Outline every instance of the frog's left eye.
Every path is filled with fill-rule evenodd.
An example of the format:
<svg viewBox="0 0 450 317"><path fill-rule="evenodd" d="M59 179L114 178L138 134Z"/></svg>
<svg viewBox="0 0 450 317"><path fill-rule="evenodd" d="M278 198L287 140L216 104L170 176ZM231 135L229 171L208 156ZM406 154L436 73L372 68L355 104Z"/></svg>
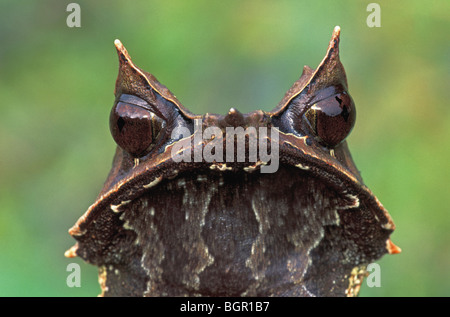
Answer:
<svg viewBox="0 0 450 317"><path fill-rule="evenodd" d="M122 94L121 99L116 103L111 112L110 117L110 127L111 133L116 143L127 152L134 157L139 157L148 153L156 142L161 131L165 124L165 121L149 110L148 104L143 100L134 96L129 96L125 99Z"/></svg>
<svg viewBox="0 0 450 317"><path fill-rule="evenodd" d="M356 111L354 103L350 95L345 92L342 92L326 98L316 103L306 111L305 116L313 132L321 143L328 147L333 148L342 142L350 133L355 123L356 115Z"/></svg>

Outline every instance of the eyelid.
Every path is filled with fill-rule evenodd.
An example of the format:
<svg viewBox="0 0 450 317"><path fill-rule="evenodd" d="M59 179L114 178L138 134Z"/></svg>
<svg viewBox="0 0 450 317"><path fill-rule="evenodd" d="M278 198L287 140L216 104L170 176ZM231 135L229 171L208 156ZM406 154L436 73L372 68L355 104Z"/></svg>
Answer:
<svg viewBox="0 0 450 317"><path fill-rule="evenodd" d="M138 106L153 112L153 110L148 103L144 100L136 96L127 94L123 94L121 95L120 96L118 102L122 102Z"/></svg>
<svg viewBox="0 0 450 317"><path fill-rule="evenodd" d="M167 120L163 113L160 112L156 105L152 104L150 104L145 100L141 98L134 95L126 94L121 94L117 100L116 98L116 104L120 102L122 102L133 105L139 107L140 107L151 112L151 113L164 120Z"/></svg>
<svg viewBox="0 0 450 317"><path fill-rule="evenodd" d="M347 94L345 88L340 85L336 86L330 86L320 90L317 94L315 94L313 98L308 102L309 105L313 105L321 101L329 98L335 95L340 94Z"/></svg>

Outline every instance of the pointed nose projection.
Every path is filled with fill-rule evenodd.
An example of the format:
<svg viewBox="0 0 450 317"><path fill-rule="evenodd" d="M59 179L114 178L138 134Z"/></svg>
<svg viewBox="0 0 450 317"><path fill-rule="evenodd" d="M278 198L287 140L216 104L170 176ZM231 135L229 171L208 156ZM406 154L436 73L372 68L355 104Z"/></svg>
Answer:
<svg viewBox="0 0 450 317"><path fill-rule="evenodd" d="M263 173L273 173L277 171L279 166L279 140L278 129L269 129L267 116L261 110L243 114L235 108L231 108L225 116L217 115L207 115L204 122L207 127L203 132L203 136L212 141L205 146L203 155L205 159L211 159L210 161L225 163L222 168L231 170L243 168L244 171L251 172L255 170L259 170Z"/></svg>
<svg viewBox="0 0 450 317"><path fill-rule="evenodd" d="M229 112L227 114L224 118L224 122L230 126L233 127L243 126L245 124L244 115L240 112L234 108L230 108Z"/></svg>

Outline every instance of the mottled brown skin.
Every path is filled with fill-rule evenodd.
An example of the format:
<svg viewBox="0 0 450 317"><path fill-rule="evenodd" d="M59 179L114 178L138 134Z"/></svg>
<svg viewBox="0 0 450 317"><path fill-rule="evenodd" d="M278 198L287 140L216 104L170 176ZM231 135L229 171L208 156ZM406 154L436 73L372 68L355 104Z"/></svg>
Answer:
<svg viewBox="0 0 450 317"><path fill-rule="evenodd" d="M393 249L389 237L395 227L388 213L363 182L349 152L345 138L353 126L354 111L343 67L339 60L339 27L334 32L324 59L315 70L305 66L303 73L272 112L255 111L244 115L233 109L225 116L211 114L196 116L187 111L172 94L151 75L137 68L120 42L116 41L120 65L115 91L117 103L135 102L158 117L158 130L150 130L146 124L139 130L151 136L151 142L133 143L129 151L117 147L112 169L97 200L69 232L78 242L67 252L67 256L78 256L100 268L100 282L103 296L357 296L365 266ZM279 169L274 173L260 173L261 161L215 163L201 162L174 162L170 151L180 140L171 139L173 128L184 127L193 132L195 119L201 119L203 129L214 125L225 131L226 127L263 127L279 131ZM335 117L329 114L336 110L343 112ZM112 130L118 119L112 115ZM314 105L319 111L310 111ZM205 148L205 140L199 146Z"/></svg>

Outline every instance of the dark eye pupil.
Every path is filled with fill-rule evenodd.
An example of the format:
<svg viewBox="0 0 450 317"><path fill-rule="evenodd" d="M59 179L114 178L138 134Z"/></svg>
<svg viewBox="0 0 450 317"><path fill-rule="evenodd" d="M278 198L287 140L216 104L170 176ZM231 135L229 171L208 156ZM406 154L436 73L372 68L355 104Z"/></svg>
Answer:
<svg viewBox="0 0 450 317"><path fill-rule="evenodd" d="M356 116L356 112L353 101L347 93L343 92L320 101L315 104L307 111L305 115L314 133L319 141L325 145L332 148L341 143L348 135L351 131L354 125Z"/></svg>
<svg viewBox="0 0 450 317"><path fill-rule="evenodd" d="M146 154L154 143L156 138L162 127L163 123L162 119L153 114L150 110L137 105L121 101L119 101L112 109L110 117L110 127L111 133L116 143L123 149L134 157L138 157Z"/></svg>
<svg viewBox="0 0 450 317"><path fill-rule="evenodd" d="M350 115L349 111L348 110L348 106L344 105L343 107L343 111L342 111L341 115L346 122L347 122Z"/></svg>
<svg viewBox="0 0 450 317"><path fill-rule="evenodd" d="M125 124L125 120L121 117L119 117L119 119L117 121L117 125L119 132L122 132L122 130Z"/></svg>

